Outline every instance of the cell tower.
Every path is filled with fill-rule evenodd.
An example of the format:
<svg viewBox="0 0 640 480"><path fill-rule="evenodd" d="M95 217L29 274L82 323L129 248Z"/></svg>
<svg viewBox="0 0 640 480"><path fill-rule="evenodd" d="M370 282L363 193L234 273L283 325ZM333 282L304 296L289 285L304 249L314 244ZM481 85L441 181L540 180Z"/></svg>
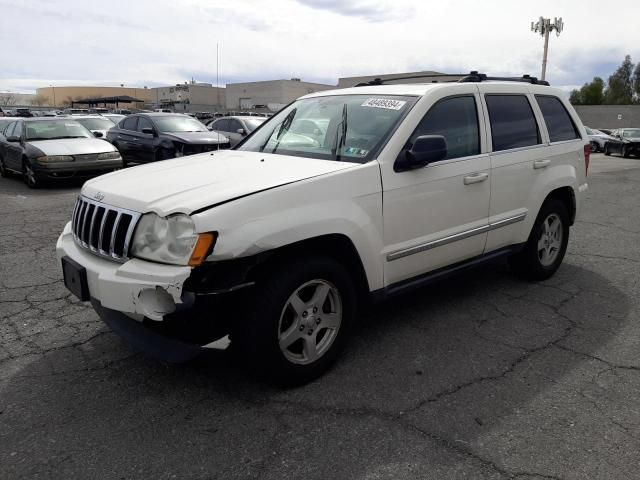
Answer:
<svg viewBox="0 0 640 480"><path fill-rule="evenodd" d="M545 80L548 48L549 34L551 31L555 31L558 37L563 30L564 24L562 18L555 17L553 24L550 18L546 18L540 17L538 22L531 22L531 31L538 33L544 37L544 48L542 64L541 80Z"/></svg>

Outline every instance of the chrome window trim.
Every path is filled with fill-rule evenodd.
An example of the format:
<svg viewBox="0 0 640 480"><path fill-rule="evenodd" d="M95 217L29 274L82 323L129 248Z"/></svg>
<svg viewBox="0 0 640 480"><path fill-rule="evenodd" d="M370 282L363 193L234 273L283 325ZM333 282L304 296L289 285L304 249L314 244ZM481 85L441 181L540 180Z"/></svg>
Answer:
<svg viewBox="0 0 640 480"><path fill-rule="evenodd" d="M517 215L482 226L451 235L435 240L395 251L387 254L386 258L389 262L435 248L442 246L493 230L519 222L524 221L528 213L522 213Z"/></svg>

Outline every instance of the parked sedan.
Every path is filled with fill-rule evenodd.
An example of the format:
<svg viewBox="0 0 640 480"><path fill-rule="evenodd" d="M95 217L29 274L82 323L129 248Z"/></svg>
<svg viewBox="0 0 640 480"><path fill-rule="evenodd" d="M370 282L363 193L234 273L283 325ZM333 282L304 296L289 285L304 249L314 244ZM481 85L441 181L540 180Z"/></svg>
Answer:
<svg viewBox="0 0 640 480"><path fill-rule="evenodd" d="M203 124L195 119L183 114L145 113L129 115L107 133L107 140L113 144L122 154L125 166L129 163L145 163L222 149L230 147L229 139L223 135L213 132L209 132Z"/></svg>
<svg viewBox="0 0 640 480"><path fill-rule="evenodd" d="M89 115L87 116L74 116L73 119L82 125L89 130L95 135L96 133L100 133L99 138L106 138L107 131L114 127L114 123L110 120L100 115Z"/></svg>
<svg viewBox="0 0 640 480"><path fill-rule="evenodd" d="M588 128L590 127L585 126L585 129L589 137L591 151L594 152L604 151L604 146L607 141L613 140L613 137L599 130Z"/></svg>
<svg viewBox="0 0 640 480"><path fill-rule="evenodd" d="M36 188L44 181L75 177L87 178L120 168L122 164L122 158L114 146L103 140L97 138L88 130L74 119L68 118L48 118L16 119L5 127L0 144L0 174L5 177L12 172L22 174L26 184L31 188Z"/></svg>
<svg viewBox="0 0 640 480"><path fill-rule="evenodd" d="M625 158L629 158L631 155L640 156L640 128L623 128L612 131L611 135L612 139L606 142L604 148L604 154L609 155L612 153L617 153Z"/></svg>
<svg viewBox="0 0 640 480"><path fill-rule="evenodd" d="M246 116L232 116L219 118L212 121L208 124L209 130L218 132L230 138L232 148L233 147L246 137L250 133L262 124L267 119L263 117Z"/></svg>

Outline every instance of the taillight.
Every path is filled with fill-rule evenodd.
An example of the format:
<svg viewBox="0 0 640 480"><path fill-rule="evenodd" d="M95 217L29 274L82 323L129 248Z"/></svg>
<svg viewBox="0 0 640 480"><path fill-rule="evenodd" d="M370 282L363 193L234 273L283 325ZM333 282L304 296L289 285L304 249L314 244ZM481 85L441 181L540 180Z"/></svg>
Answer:
<svg viewBox="0 0 640 480"><path fill-rule="evenodd" d="M584 145L585 168L585 176L588 175L588 171L590 160L591 149L589 144L585 144L587 145Z"/></svg>

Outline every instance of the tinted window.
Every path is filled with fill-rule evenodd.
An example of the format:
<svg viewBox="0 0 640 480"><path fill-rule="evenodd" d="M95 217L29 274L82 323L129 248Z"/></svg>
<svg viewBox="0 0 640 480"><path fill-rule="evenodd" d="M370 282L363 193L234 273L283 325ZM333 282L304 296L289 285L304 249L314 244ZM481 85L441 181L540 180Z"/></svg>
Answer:
<svg viewBox="0 0 640 480"><path fill-rule="evenodd" d="M145 128L154 129L152 122L148 119L144 117L139 117L139 119L137 129L140 133Z"/></svg>
<svg viewBox="0 0 640 480"><path fill-rule="evenodd" d="M223 131L228 131L229 121L226 119L220 119L222 120L218 120L212 125L214 130Z"/></svg>
<svg viewBox="0 0 640 480"><path fill-rule="evenodd" d="M16 122L12 136L13 135L19 137L22 135L22 122Z"/></svg>
<svg viewBox="0 0 640 480"><path fill-rule="evenodd" d="M127 118L121 123L123 129L128 130L135 131L138 119L138 117L132 116Z"/></svg>
<svg viewBox="0 0 640 480"><path fill-rule="evenodd" d="M16 123L17 122L11 122L6 128L3 135L6 137L11 136Z"/></svg>
<svg viewBox="0 0 640 480"><path fill-rule="evenodd" d="M532 110L526 95L486 95L485 97L488 108L491 126L493 151L498 151L541 144L538 127Z"/></svg>
<svg viewBox="0 0 640 480"><path fill-rule="evenodd" d="M457 158L479 154L480 150L478 118L475 100L473 96L462 96L442 100L435 104L427 113L411 136L410 142L413 143L418 136L427 135L441 135L445 137L447 144L447 159Z"/></svg>
<svg viewBox="0 0 640 480"><path fill-rule="evenodd" d="M572 120L561 101L557 97L536 95L536 99L541 110L545 121L551 142L556 142L581 138Z"/></svg>
<svg viewBox="0 0 640 480"><path fill-rule="evenodd" d="M229 128L227 131L236 133L238 129L244 128L242 124L237 120L233 119L232 119L230 120L229 121Z"/></svg>
<svg viewBox="0 0 640 480"><path fill-rule="evenodd" d="M206 132L207 128L202 123L195 119L185 115L186 116L173 116L155 117L154 121L157 127L160 132Z"/></svg>

